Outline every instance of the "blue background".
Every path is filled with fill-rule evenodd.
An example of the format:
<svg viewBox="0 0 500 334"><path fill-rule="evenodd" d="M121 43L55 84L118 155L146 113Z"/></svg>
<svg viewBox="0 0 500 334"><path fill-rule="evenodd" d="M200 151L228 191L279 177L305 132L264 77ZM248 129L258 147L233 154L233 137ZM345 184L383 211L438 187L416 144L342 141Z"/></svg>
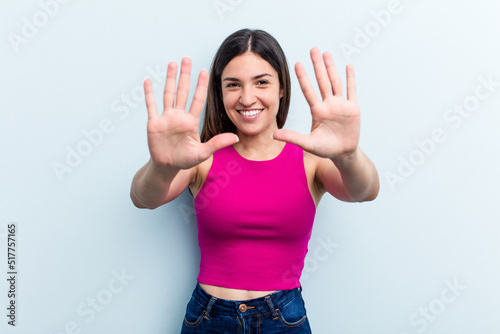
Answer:
<svg viewBox="0 0 500 334"><path fill-rule="evenodd" d="M136 209L128 196L133 175L149 158L145 133L147 116L142 91L143 79L152 78L160 102L167 63L187 55L193 58L193 74L208 67L223 38L243 27L264 29L277 38L286 53L292 72L292 103L286 127L307 134L312 119L292 68L300 60L312 78L309 50L315 46L332 53L343 78L345 65L352 63L356 69L357 93L362 115L361 146L378 167L381 183L380 196L371 203L349 204L325 196L319 205L302 280L309 319L314 333L395 334L432 333L500 333L498 314L500 306L499 188L500 60L498 1L268 1L257 0L135 1L3 1L0 13L0 155L0 269L6 275L7 224L17 222L18 299L16 328L7 325L7 280L0 280L1 333L178 333L199 268L199 253L192 199L186 191L177 200L153 211Z"/></svg>

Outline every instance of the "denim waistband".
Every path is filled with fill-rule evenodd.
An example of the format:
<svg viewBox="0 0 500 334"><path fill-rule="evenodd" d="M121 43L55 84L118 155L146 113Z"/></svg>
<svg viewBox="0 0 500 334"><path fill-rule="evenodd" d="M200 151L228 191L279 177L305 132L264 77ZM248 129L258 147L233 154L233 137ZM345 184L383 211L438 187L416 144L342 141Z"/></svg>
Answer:
<svg viewBox="0 0 500 334"><path fill-rule="evenodd" d="M198 282L191 297L205 309L205 316L207 319L211 319L210 314L217 314L244 317L251 316L258 313L262 314L271 313L273 317L279 316L276 310L287 303L301 293L302 287L286 290L281 290L262 297L246 300L238 301L222 299L211 295L202 288Z"/></svg>

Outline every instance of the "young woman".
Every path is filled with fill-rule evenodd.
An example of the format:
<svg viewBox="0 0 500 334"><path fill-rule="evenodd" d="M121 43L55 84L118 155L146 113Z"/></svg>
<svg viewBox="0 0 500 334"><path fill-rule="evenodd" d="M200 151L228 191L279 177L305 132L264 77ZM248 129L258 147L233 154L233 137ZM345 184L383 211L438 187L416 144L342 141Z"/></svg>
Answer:
<svg viewBox="0 0 500 334"><path fill-rule="evenodd" d="M301 292L300 279L317 205L326 191L341 201L363 202L375 199L378 193L379 181L376 169L368 157L359 149L360 114L356 98L353 66L347 66L347 99L343 97L342 83L330 53L321 54L316 47L310 52L321 95L318 99L301 63L296 63L295 70L303 93L312 110L312 132L306 136L283 128L290 103L290 78L285 56L277 41L265 31L244 29L231 34L221 45L213 61L210 74L201 70L189 112L185 113L190 83L191 61L188 57L182 60L178 84L176 89L177 63L169 63L163 99L164 111L157 113L151 82L148 78L144 84L148 114L148 142L151 158L137 173L132 183L131 197L136 207L152 209L174 200L188 187L194 198L201 254L200 273L182 325L182 333L311 333ZM197 130L209 88L201 137Z"/></svg>

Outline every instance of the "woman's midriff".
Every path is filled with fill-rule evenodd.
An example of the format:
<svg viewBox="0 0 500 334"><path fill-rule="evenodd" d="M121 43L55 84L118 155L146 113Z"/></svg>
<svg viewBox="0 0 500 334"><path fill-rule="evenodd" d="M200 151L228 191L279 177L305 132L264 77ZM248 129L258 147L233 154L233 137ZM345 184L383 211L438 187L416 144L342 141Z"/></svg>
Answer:
<svg viewBox="0 0 500 334"><path fill-rule="evenodd" d="M200 286L209 294L218 298L223 299L229 300L240 301L258 298L265 296L278 291L279 290L269 291L258 291L246 290L234 289L216 286L204 284L200 283Z"/></svg>

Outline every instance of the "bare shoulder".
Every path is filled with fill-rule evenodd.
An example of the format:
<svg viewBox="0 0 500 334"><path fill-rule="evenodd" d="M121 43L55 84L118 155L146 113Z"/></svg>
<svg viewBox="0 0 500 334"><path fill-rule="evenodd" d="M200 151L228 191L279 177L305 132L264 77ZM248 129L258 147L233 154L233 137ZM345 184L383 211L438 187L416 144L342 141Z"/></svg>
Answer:
<svg viewBox="0 0 500 334"><path fill-rule="evenodd" d="M189 186L190 189L193 196L196 196L201 189L207 177L213 162L213 155L207 159L199 164L194 168L192 181Z"/></svg>
<svg viewBox="0 0 500 334"><path fill-rule="evenodd" d="M316 206L318 205L320 200L324 193L324 191L318 181L317 174L318 176L318 170L321 163L322 158L315 155L304 150L304 166L310 192L315 202Z"/></svg>
<svg viewBox="0 0 500 334"><path fill-rule="evenodd" d="M306 171L306 173L309 179L310 173L312 177L314 177L316 173L320 163L321 158L313 154L306 151L304 151L304 163Z"/></svg>
<svg viewBox="0 0 500 334"><path fill-rule="evenodd" d="M329 159L317 156L308 152L304 152L304 163L308 180L309 186L314 198L319 202L319 199L328 191L325 189L330 189L328 192L337 199L345 201L349 201L349 197L345 194L345 187L340 172L333 162Z"/></svg>

